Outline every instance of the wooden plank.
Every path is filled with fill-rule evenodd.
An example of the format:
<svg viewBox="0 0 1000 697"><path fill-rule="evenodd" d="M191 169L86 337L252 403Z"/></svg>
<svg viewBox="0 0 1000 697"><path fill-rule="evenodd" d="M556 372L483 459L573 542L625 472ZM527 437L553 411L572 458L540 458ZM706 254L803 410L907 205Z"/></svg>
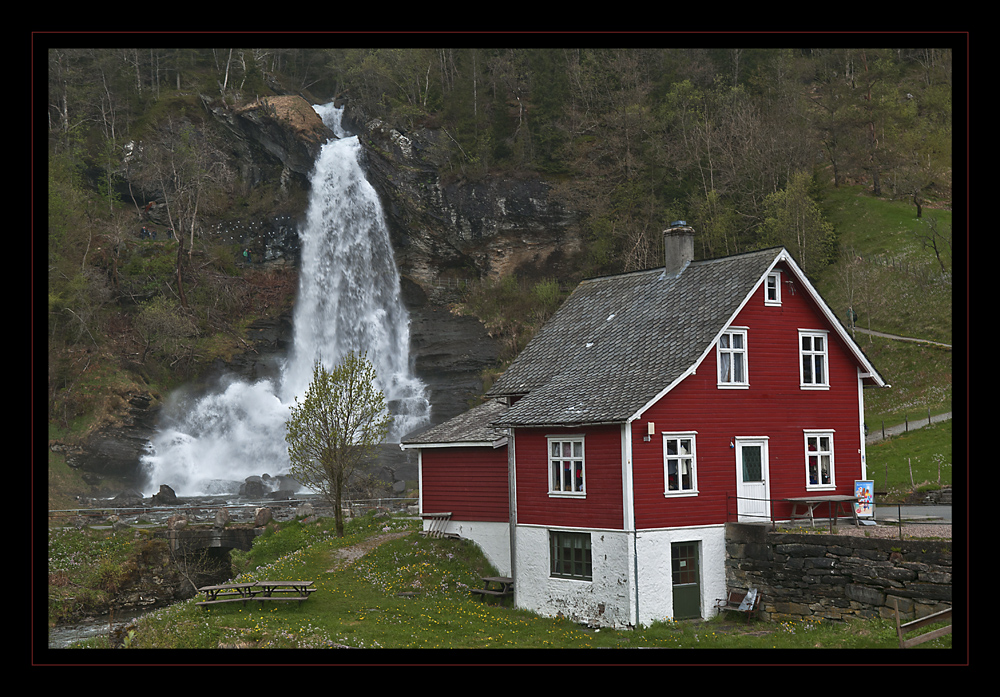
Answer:
<svg viewBox="0 0 1000 697"><path fill-rule="evenodd" d="M906 640L902 642L902 648L909 648L925 642L952 633L952 625L947 626L918 636L912 639Z"/></svg>
<svg viewBox="0 0 1000 697"><path fill-rule="evenodd" d="M201 606L218 604L234 602L241 602L245 603L253 598L247 597L242 597L240 598L236 598L216 600L206 601L201 601L196 603L197 606Z"/></svg>
<svg viewBox="0 0 1000 697"><path fill-rule="evenodd" d="M949 621L952 617L952 608L950 608L900 625L900 617L898 607L898 602L894 597L895 620L900 648L909 648L948 634L953 630L951 625L917 636L912 639L904 639L906 634L928 625L943 621Z"/></svg>

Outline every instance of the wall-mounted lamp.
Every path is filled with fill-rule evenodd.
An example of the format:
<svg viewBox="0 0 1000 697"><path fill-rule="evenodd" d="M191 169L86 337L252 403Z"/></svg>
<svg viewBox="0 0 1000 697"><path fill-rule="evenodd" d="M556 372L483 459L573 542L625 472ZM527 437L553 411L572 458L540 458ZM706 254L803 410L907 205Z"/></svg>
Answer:
<svg viewBox="0 0 1000 697"><path fill-rule="evenodd" d="M655 422L647 422L647 433L644 437L644 441L647 442L651 441L652 436L655 434Z"/></svg>

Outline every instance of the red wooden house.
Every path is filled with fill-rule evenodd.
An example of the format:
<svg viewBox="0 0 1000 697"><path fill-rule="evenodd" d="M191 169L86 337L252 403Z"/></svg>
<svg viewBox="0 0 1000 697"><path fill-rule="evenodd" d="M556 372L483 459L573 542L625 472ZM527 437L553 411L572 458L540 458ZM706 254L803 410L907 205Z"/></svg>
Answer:
<svg viewBox="0 0 1000 697"><path fill-rule="evenodd" d="M488 393L492 402L406 441L402 447L420 448L422 512L451 512L450 530L481 543L497 567L515 579L515 605L549 615L557 614L601 625L630 626L659 619L707 616L726 590L724 527L727 522L787 520L792 512L788 498L853 493L855 480L866 479L863 387L887 385L783 247L710 260L693 261L693 231L685 226L666 230L666 267L583 281Z"/></svg>

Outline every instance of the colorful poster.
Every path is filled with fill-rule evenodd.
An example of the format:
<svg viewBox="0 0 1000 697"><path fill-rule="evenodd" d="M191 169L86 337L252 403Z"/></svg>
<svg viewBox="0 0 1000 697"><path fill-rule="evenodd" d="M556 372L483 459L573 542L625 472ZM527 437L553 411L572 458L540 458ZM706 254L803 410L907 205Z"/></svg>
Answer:
<svg viewBox="0 0 1000 697"><path fill-rule="evenodd" d="M855 480L856 510L856 514L859 518L864 517L874 517L874 484L873 480Z"/></svg>

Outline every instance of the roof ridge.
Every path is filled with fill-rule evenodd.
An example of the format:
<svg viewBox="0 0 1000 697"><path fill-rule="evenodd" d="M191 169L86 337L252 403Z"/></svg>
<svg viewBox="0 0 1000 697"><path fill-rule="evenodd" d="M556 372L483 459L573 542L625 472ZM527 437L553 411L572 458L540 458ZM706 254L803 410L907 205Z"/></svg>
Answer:
<svg viewBox="0 0 1000 697"><path fill-rule="evenodd" d="M785 248L782 244L769 247L730 254L722 256L705 259L695 259L690 262L690 266L700 265L731 260L739 257L760 254L767 252L776 252ZM635 275L659 273L663 271L664 267L662 264L658 266L613 274L607 274L589 277L580 280L579 284L600 280L618 278Z"/></svg>

